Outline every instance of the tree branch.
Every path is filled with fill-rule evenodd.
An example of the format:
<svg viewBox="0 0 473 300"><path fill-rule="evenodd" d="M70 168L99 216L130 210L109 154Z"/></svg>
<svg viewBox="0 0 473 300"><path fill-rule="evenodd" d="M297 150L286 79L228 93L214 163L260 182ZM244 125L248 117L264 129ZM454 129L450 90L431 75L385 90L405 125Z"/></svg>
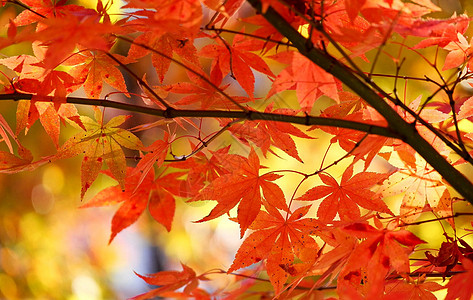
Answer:
<svg viewBox="0 0 473 300"><path fill-rule="evenodd" d="M393 132L388 128L364 123L339 119L335 119L311 116L295 116L282 114L253 111L234 111L212 110L200 110L178 109L171 108L163 109L147 107L102 99L93 99L77 97L66 97L67 103L93 106L92 105L119 109L122 110L171 119L181 117L212 118L223 118L247 120L255 120L270 121L290 123L310 126L311 125L346 128L364 132L371 134L399 139L402 137ZM11 94L4 94L0 95L0 101L11 100L17 101L22 100L30 100L35 95L22 93L15 93ZM43 101L53 101L53 97L42 97Z"/></svg>

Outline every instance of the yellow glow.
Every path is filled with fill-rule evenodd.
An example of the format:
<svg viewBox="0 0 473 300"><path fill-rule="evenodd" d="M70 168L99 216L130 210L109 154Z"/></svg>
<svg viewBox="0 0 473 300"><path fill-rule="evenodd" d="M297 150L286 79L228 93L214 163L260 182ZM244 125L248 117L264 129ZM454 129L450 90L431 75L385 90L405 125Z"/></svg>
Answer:
<svg viewBox="0 0 473 300"><path fill-rule="evenodd" d="M0 273L0 294L2 294L8 299L17 299L18 297L18 291L17 286L14 280L10 277L4 274Z"/></svg>
<svg viewBox="0 0 473 300"><path fill-rule="evenodd" d="M300 26L299 25L298 31L301 35L307 38L309 37L309 24L305 24Z"/></svg>
<svg viewBox="0 0 473 300"><path fill-rule="evenodd" d="M64 186L64 175L63 170L56 165L52 164L47 166L43 173L42 179L42 183L45 188L50 190L53 194L56 194L61 192Z"/></svg>
<svg viewBox="0 0 473 300"><path fill-rule="evenodd" d="M107 1L108 0L103 0L102 2L103 6L108 8L107 11L109 15L112 22L114 22L121 18L120 15L121 11L120 7L124 4L120 1L115 0L115 1L111 0ZM98 1L96 0L79 0L77 4L85 7L90 8L96 9Z"/></svg>
<svg viewBox="0 0 473 300"><path fill-rule="evenodd" d="M80 275L73 279L72 285L72 289L75 296L74 300L75 299L80 300L87 300L102 299L102 293L100 287L95 280L91 277L87 275Z"/></svg>

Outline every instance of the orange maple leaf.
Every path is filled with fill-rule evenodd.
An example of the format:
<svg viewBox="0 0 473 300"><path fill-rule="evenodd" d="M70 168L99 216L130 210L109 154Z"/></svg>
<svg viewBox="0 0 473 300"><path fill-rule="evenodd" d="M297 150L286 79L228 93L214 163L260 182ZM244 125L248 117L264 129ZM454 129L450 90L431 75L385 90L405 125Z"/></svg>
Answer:
<svg viewBox="0 0 473 300"><path fill-rule="evenodd" d="M44 164L49 163L53 160L53 156L44 157L37 161L33 161L33 157L30 151L22 146L23 145L18 144L18 156L17 156L10 152L0 151L0 173L4 173L8 174L21 172L26 171L31 171Z"/></svg>
<svg viewBox="0 0 473 300"><path fill-rule="evenodd" d="M73 14L69 14L61 18L44 19L41 22L44 26L35 34L35 40L41 42L41 45L45 50L43 62L47 69L53 69L68 57L78 45L83 49L109 51L112 45L110 33L119 33L120 27L114 25L109 23L108 24L99 22L101 17L97 14L93 15L83 16ZM65 38L65 33L67 33L67 38Z"/></svg>
<svg viewBox="0 0 473 300"><path fill-rule="evenodd" d="M228 130L243 143L249 145L252 141L261 151L265 157L268 151L275 154L270 148L272 146L277 147L289 155L301 162L303 161L299 156L294 140L291 136L308 139L312 139L314 138L309 136L293 125L288 123L273 121L253 121L247 120L242 123L234 123ZM288 109L277 109L273 110L273 105L269 105L264 112L269 113L294 115L295 111Z"/></svg>
<svg viewBox="0 0 473 300"><path fill-rule="evenodd" d="M232 173L221 176L214 180L195 197L189 201L214 200L218 203L208 215L197 222L202 222L214 219L230 211L234 207L239 203L237 219L241 229L241 236L243 236L246 230L256 218L260 210L263 201L267 201L270 205L283 210L288 210L284 195L280 187L276 184L271 182L283 176L272 173L259 175L259 171L262 167L255 151L251 149L248 159L241 157L239 166Z"/></svg>
<svg viewBox="0 0 473 300"><path fill-rule="evenodd" d="M159 287L140 295L130 298L130 300L141 300L154 298L160 296L164 297L177 298L208 299L212 299L202 289L198 288L199 281L207 281L206 274L197 275L194 270L186 265L181 263L183 270L181 271L163 271L145 276L135 273L137 275L150 285L159 286ZM183 287L184 287L183 291L179 293L174 291Z"/></svg>
<svg viewBox="0 0 473 300"><path fill-rule="evenodd" d="M233 124L229 129L230 132L246 145L249 145L249 141L250 141L260 148L265 157L268 151L274 154L274 153L270 148L270 146L275 146L302 163L302 160L299 156L294 140L291 136L308 139L312 139L314 138L309 136L293 125L288 123L273 121L254 121L246 120L245 122ZM285 114L290 115L295 115L296 111L289 109L273 109L273 105L271 104L265 108L265 113Z"/></svg>
<svg viewBox="0 0 473 300"><path fill-rule="evenodd" d="M283 217L279 211L270 205L264 205L268 212L264 211L260 211L257 217L249 229L256 230L246 238L240 247L237 253L234 261L228 272L243 268L260 261L266 258L266 267L269 278L277 294L286 282L289 275L288 271L293 264L295 256L299 255L305 248L318 249L316 242L310 235L315 233L319 228L320 224L316 219L310 218L303 218L309 211L311 205L298 208L287 217Z"/></svg>
<svg viewBox="0 0 473 300"><path fill-rule="evenodd" d="M205 46L199 53L200 56L214 59L212 60L211 73L216 71L214 69L219 69L222 76L226 76L229 72L233 78L237 80L240 85L246 92L250 98L253 98L255 78L251 69L253 69L270 77L274 77L274 75L264 60L259 56L251 52L260 50L260 42L255 43L253 40L245 40L245 35L235 35L232 45L224 44L225 42L218 40L218 44L213 44Z"/></svg>
<svg viewBox="0 0 473 300"><path fill-rule="evenodd" d="M187 31L181 30L182 31L168 32L161 34L157 34L153 31L146 32L136 38L130 48L128 54L129 58L137 59L151 53L151 61L158 75L158 79L162 83L167 72L171 64L171 60L159 54L144 48L136 44L143 44L154 49L158 49L162 53L172 58L174 53L187 61L195 65L199 65L196 49L193 42L193 37L189 35Z"/></svg>
<svg viewBox="0 0 473 300"><path fill-rule="evenodd" d="M348 221L356 221L361 217L359 206L370 210L393 214L381 199L381 196L370 190L370 188L386 179L390 174L382 174L371 172L362 172L353 176L353 168L351 165L343 174L340 184L332 176L322 173L318 174L325 185L317 186L309 190L303 195L295 200L311 201L324 198L318 209L317 214L321 221L328 222L332 221L338 212L341 220Z"/></svg>
<svg viewBox="0 0 473 300"><path fill-rule="evenodd" d="M127 25L137 26L134 30L144 32L151 31L158 36L170 32L182 31L182 29L191 34L198 32L202 22L202 8L200 0L163 0L159 1L151 0L131 0L122 8L140 8L132 13L134 16L139 16L139 17L127 23Z"/></svg>
<svg viewBox="0 0 473 300"><path fill-rule="evenodd" d="M465 37L461 33L457 33L457 40L449 43L443 48L449 51L445 59L443 70L447 70L452 68L457 67L464 63L466 61L468 61L468 68L472 70L473 64L470 58L473 51L472 46L473 40L467 41Z"/></svg>
<svg viewBox="0 0 473 300"><path fill-rule="evenodd" d="M141 174L137 186L138 187L150 171L153 171L154 166L160 167L163 164L171 143L169 140L169 135L166 131L163 140L158 139L151 145L147 147L142 148L143 151L147 151L148 153L142 157L136 167L134 172Z"/></svg>
<svg viewBox="0 0 473 300"><path fill-rule="evenodd" d="M22 3L28 6L31 9L22 11L14 20L15 24L19 26L27 25L33 23L40 21L44 19L42 16L49 18L63 17L68 14L75 13L79 13L82 15L93 15L97 13L94 10L85 8L81 6L72 4L66 5L65 6L66 0L57 1L45 0L23 0Z"/></svg>
<svg viewBox="0 0 473 300"><path fill-rule="evenodd" d="M277 93L288 90L296 90L296 94L301 108L305 111L310 112L316 100L323 95L327 96L338 102L339 100L338 91L340 87L336 79L330 74L326 72L308 59L297 52L283 52L271 57L271 58L288 65L275 79L267 96L268 98Z"/></svg>
<svg viewBox="0 0 473 300"><path fill-rule="evenodd" d="M103 88L103 81L104 81L114 88L121 92L127 92L127 89L123 75L116 67L118 64L107 55L102 52L84 50L77 53L67 60L64 64L65 65L75 66L69 72L78 82L83 83L84 90L88 98L98 98L100 95ZM131 63L133 61L117 54L113 54L114 57L125 64Z"/></svg>
<svg viewBox="0 0 473 300"><path fill-rule="evenodd" d="M184 161L172 163L172 167L180 169L186 169L186 173L187 175L181 187L181 192L183 197L195 197L205 185L205 183L210 182L222 175L232 173L228 168L228 161L234 159L240 161L239 156L228 154L230 146L228 146L211 153L213 154L209 157L202 152L199 152Z"/></svg>
<svg viewBox="0 0 473 300"><path fill-rule="evenodd" d="M74 77L63 71L48 69L41 60L41 54L37 47L33 47L38 57L27 55L22 55L5 58L0 60L0 64L6 66L17 73L19 78L14 84L15 89L33 94L33 101L40 99L44 96L53 96L53 99L57 106L61 102L65 102L65 97L81 86L80 83L75 81Z"/></svg>
<svg viewBox="0 0 473 300"><path fill-rule="evenodd" d="M85 154L81 167L81 200L85 193L90 187L97 177L105 161L111 172L122 188L125 189L126 167L126 160L122 147L136 150L140 150L143 146L138 137L126 130L117 127L124 123L130 116L121 115L113 118L104 125L101 112L98 108L95 112L95 121L88 117L81 117L86 130L72 137L61 146L56 156L58 158L67 158L81 154Z"/></svg>
<svg viewBox="0 0 473 300"><path fill-rule="evenodd" d="M91 200L80 208L84 208L106 206L123 203L113 216L109 243L111 243L116 235L124 229L136 222L147 206L151 215L154 219L165 227L167 231L171 230L175 209L175 199L172 193L173 188L168 189L169 185L179 185L178 177L183 175L183 173L171 173L155 179L154 169L148 172L144 178L140 178L140 173L131 168L127 168L126 173L127 179L125 183L125 190L119 185L106 188L93 197ZM104 171L105 174L115 179L113 175L110 171Z"/></svg>

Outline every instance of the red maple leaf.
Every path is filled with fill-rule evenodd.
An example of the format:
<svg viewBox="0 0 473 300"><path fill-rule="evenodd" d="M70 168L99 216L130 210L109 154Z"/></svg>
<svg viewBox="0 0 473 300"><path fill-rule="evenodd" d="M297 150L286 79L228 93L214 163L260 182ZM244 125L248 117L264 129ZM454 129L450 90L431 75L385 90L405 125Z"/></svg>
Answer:
<svg viewBox="0 0 473 300"><path fill-rule="evenodd" d="M284 210L288 209L283 192L279 186L271 182L283 176L272 173L259 175L259 171L262 167L255 151L251 149L248 159L241 157L240 163L232 173L223 175L214 180L195 197L189 201L214 200L218 202L209 215L197 222L202 222L214 219L230 211L234 207L239 203L237 219L241 229L241 236L243 236L246 230L256 218L260 210L262 202L266 201L271 205L277 208Z"/></svg>
<svg viewBox="0 0 473 300"><path fill-rule="evenodd" d="M301 162L303 161L299 156L294 140L291 136L308 139L314 139L309 136L293 125L288 123L273 121L252 121L246 120L245 122L233 124L229 129L230 132L246 145L249 145L250 141L260 148L265 157L268 151L274 153L270 148L272 146L277 147L289 155ZM265 112L269 113L294 115L295 111L288 109L277 109L273 110L273 105L271 104L266 107Z"/></svg>
<svg viewBox="0 0 473 300"><path fill-rule="evenodd" d="M365 0L346 0L344 1L345 3L346 11L351 21L353 21L356 17L365 3L367 1Z"/></svg>
<svg viewBox="0 0 473 300"><path fill-rule="evenodd" d="M256 43L252 40L246 40L244 35L235 35L232 45L226 44L220 40L217 39L218 43L205 46L199 53L200 56L214 59L212 60L211 73L219 69L219 73L221 73L223 77L230 73L233 78L237 80L240 85L246 92L250 98L253 98L255 78L251 69L258 71L270 77L274 77L274 75L264 60L259 56L251 52L260 50L260 43Z"/></svg>
<svg viewBox="0 0 473 300"><path fill-rule="evenodd" d="M386 295L381 299L386 300L396 300L400 299L419 300L435 300L438 298L431 292L434 292L445 288L445 287L436 282L425 281L425 275L418 277L415 281L410 276L405 280L398 280L388 283L386 287Z"/></svg>
<svg viewBox="0 0 473 300"><path fill-rule="evenodd" d="M445 300L452 300L456 299L463 300L470 300L473 295L473 285L470 283L473 282L473 261L464 257L461 261L464 272L459 274L453 275L449 281L446 286L448 288L448 292Z"/></svg>
<svg viewBox="0 0 473 300"><path fill-rule="evenodd" d="M344 230L358 238L363 240L353 251L345 267L339 276L338 283L338 291L340 296L360 297L360 293L368 299L379 299L383 294L385 277L392 268L400 274L404 274L409 273L409 254L417 244L426 243L407 230L377 229L365 223L355 223L344 227Z"/></svg>
<svg viewBox="0 0 473 300"><path fill-rule="evenodd" d="M261 15L258 14L244 19L246 22L254 25L260 27L251 33L253 35L258 36L264 38L269 38L274 41L281 41L285 38L277 29L270 25L266 19ZM279 9L279 14L289 23L295 28L298 28L299 26L304 24L303 19L298 16L287 9ZM270 42L268 43L263 40L258 40L254 39L255 44L259 43L259 47L264 53L278 45L277 43ZM283 4L276 3L277 7L281 7Z"/></svg>
<svg viewBox="0 0 473 300"><path fill-rule="evenodd" d="M53 160L53 156L44 157L37 161L33 161L33 157L31 152L18 143L18 156L14 155L13 153L4 151L0 151L0 173L4 173L8 174L21 172L24 171L31 171L44 164L49 163Z"/></svg>
<svg viewBox="0 0 473 300"><path fill-rule="evenodd" d="M231 97L233 101L231 103L228 98L224 96L222 92L226 90L229 86L229 84L221 85L222 81L222 73L213 71L215 72L211 72L209 80L212 84L189 72L188 73L191 82L181 82L162 87L167 91L178 94L189 94L178 101L174 103L176 105L185 106L200 102L200 109L219 108L231 109L236 107L234 102L241 103L245 103L251 101L250 97L234 96Z"/></svg>
<svg viewBox="0 0 473 300"><path fill-rule="evenodd" d="M441 20L437 19L429 19L431 18L417 20L410 26L403 27L403 30L397 27L395 31L403 35L412 35L424 37L414 48L418 49L433 46L444 47L449 43L457 40L457 33L465 34L466 31L470 22L468 17L465 15L458 16L454 15L448 19Z"/></svg>
<svg viewBox="0 0 473 300"><path fill-rule="evenodd" d="M319 249L314 239L310 235L315 233L319 228L320 224L316 219L310 218L303 218L309 211L311 205L298 208L287 217L282 216L280 212L270 205L264 205L268 212L264 211L260 211L257 217L249 229L256 230L246 238L240 247L237 253L234 261L228 272L243 268L260 261L266 258L266 267L269 278L277 294L286 282L289 275L288 270L290 270L295 258L306 248Z"/></svg>
<svg viewBox="0 0 473 300"><path fill-rule="evenodd" d="M322 173L318 174L325 185L317 186L308 191L296 200L300 200L311 201L324 198L317 211L317 215L323 222L329 222L333 220L338 212L341 220L350 221L357 221L360 217L360 211L359 206L370 210L393 214L381 199L381 196L370 190L370 188L386 179L391 174L382 174L371 172L362 172L353 176L353 166L347 168L343 175L340 184L332 176Z"/></svg>

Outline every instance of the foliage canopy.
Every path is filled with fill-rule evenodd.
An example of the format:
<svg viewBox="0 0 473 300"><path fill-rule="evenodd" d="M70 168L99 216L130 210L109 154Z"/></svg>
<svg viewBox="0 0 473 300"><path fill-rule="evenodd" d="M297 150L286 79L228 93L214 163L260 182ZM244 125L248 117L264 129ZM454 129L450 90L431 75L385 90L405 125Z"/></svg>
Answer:
<svg viewBox="0 0 473 300"><path fill-rule="evenodd" d="M434 291L446 289L446 299L471 299L473 290L465 288L473 273L473 248L457 232L472 229L463 220L473 214L463 203L473 204L473 184L468 178L473 166L473 100L471 96L472 44L467 35L470 18L466 13L438 19L441 9L428 0L152 0L126 0L119 15L109 14L112 3L99 0L94 8L46 0L2 0L3 8L15 7L16 13L10 18L0 18L4 34L0 39L0 50L10 53L19 45L29 45L31 50L1 57L0 99L18 101L15 128L0 115L0 134L5 150L0 152L0 173L13 173L30 170L63 159L80 156L81 200L101 173L116 180L117 185L103 189L84 204L83 208L120 204L112 220L110 242L146 211L169 232L172 228L177 202L215 201L213 209L196 223L227 217L239 225L242 244L227 270L211 270L199 275L183 261L181 271L164 271L139 277L156 288L133 299L148 299L156 296L199 299L261 297L317 299L335 295L347 299L435 299ZM438 250L421 251L425 241L409 230L433 222L443 222L446 238ZM57 151L37 158L22 143L34 123L40 123L48 137L29 137L42 141L50 139ZM235 277L235 284L221 289L207 290L199 284L217 275ZM290 162L285 169L267 168L262 161L268 158ZM135 70L135 62L149 61L146 72ZM283 182L290 175L298 177L296 184L288 188ZM332 170L340 164L346 166L341 177ZM271 290L258 289L260 282L271 282ZM70 136L64 126L77 132ZM88 112L77 107L94 107Z"/></svg>

